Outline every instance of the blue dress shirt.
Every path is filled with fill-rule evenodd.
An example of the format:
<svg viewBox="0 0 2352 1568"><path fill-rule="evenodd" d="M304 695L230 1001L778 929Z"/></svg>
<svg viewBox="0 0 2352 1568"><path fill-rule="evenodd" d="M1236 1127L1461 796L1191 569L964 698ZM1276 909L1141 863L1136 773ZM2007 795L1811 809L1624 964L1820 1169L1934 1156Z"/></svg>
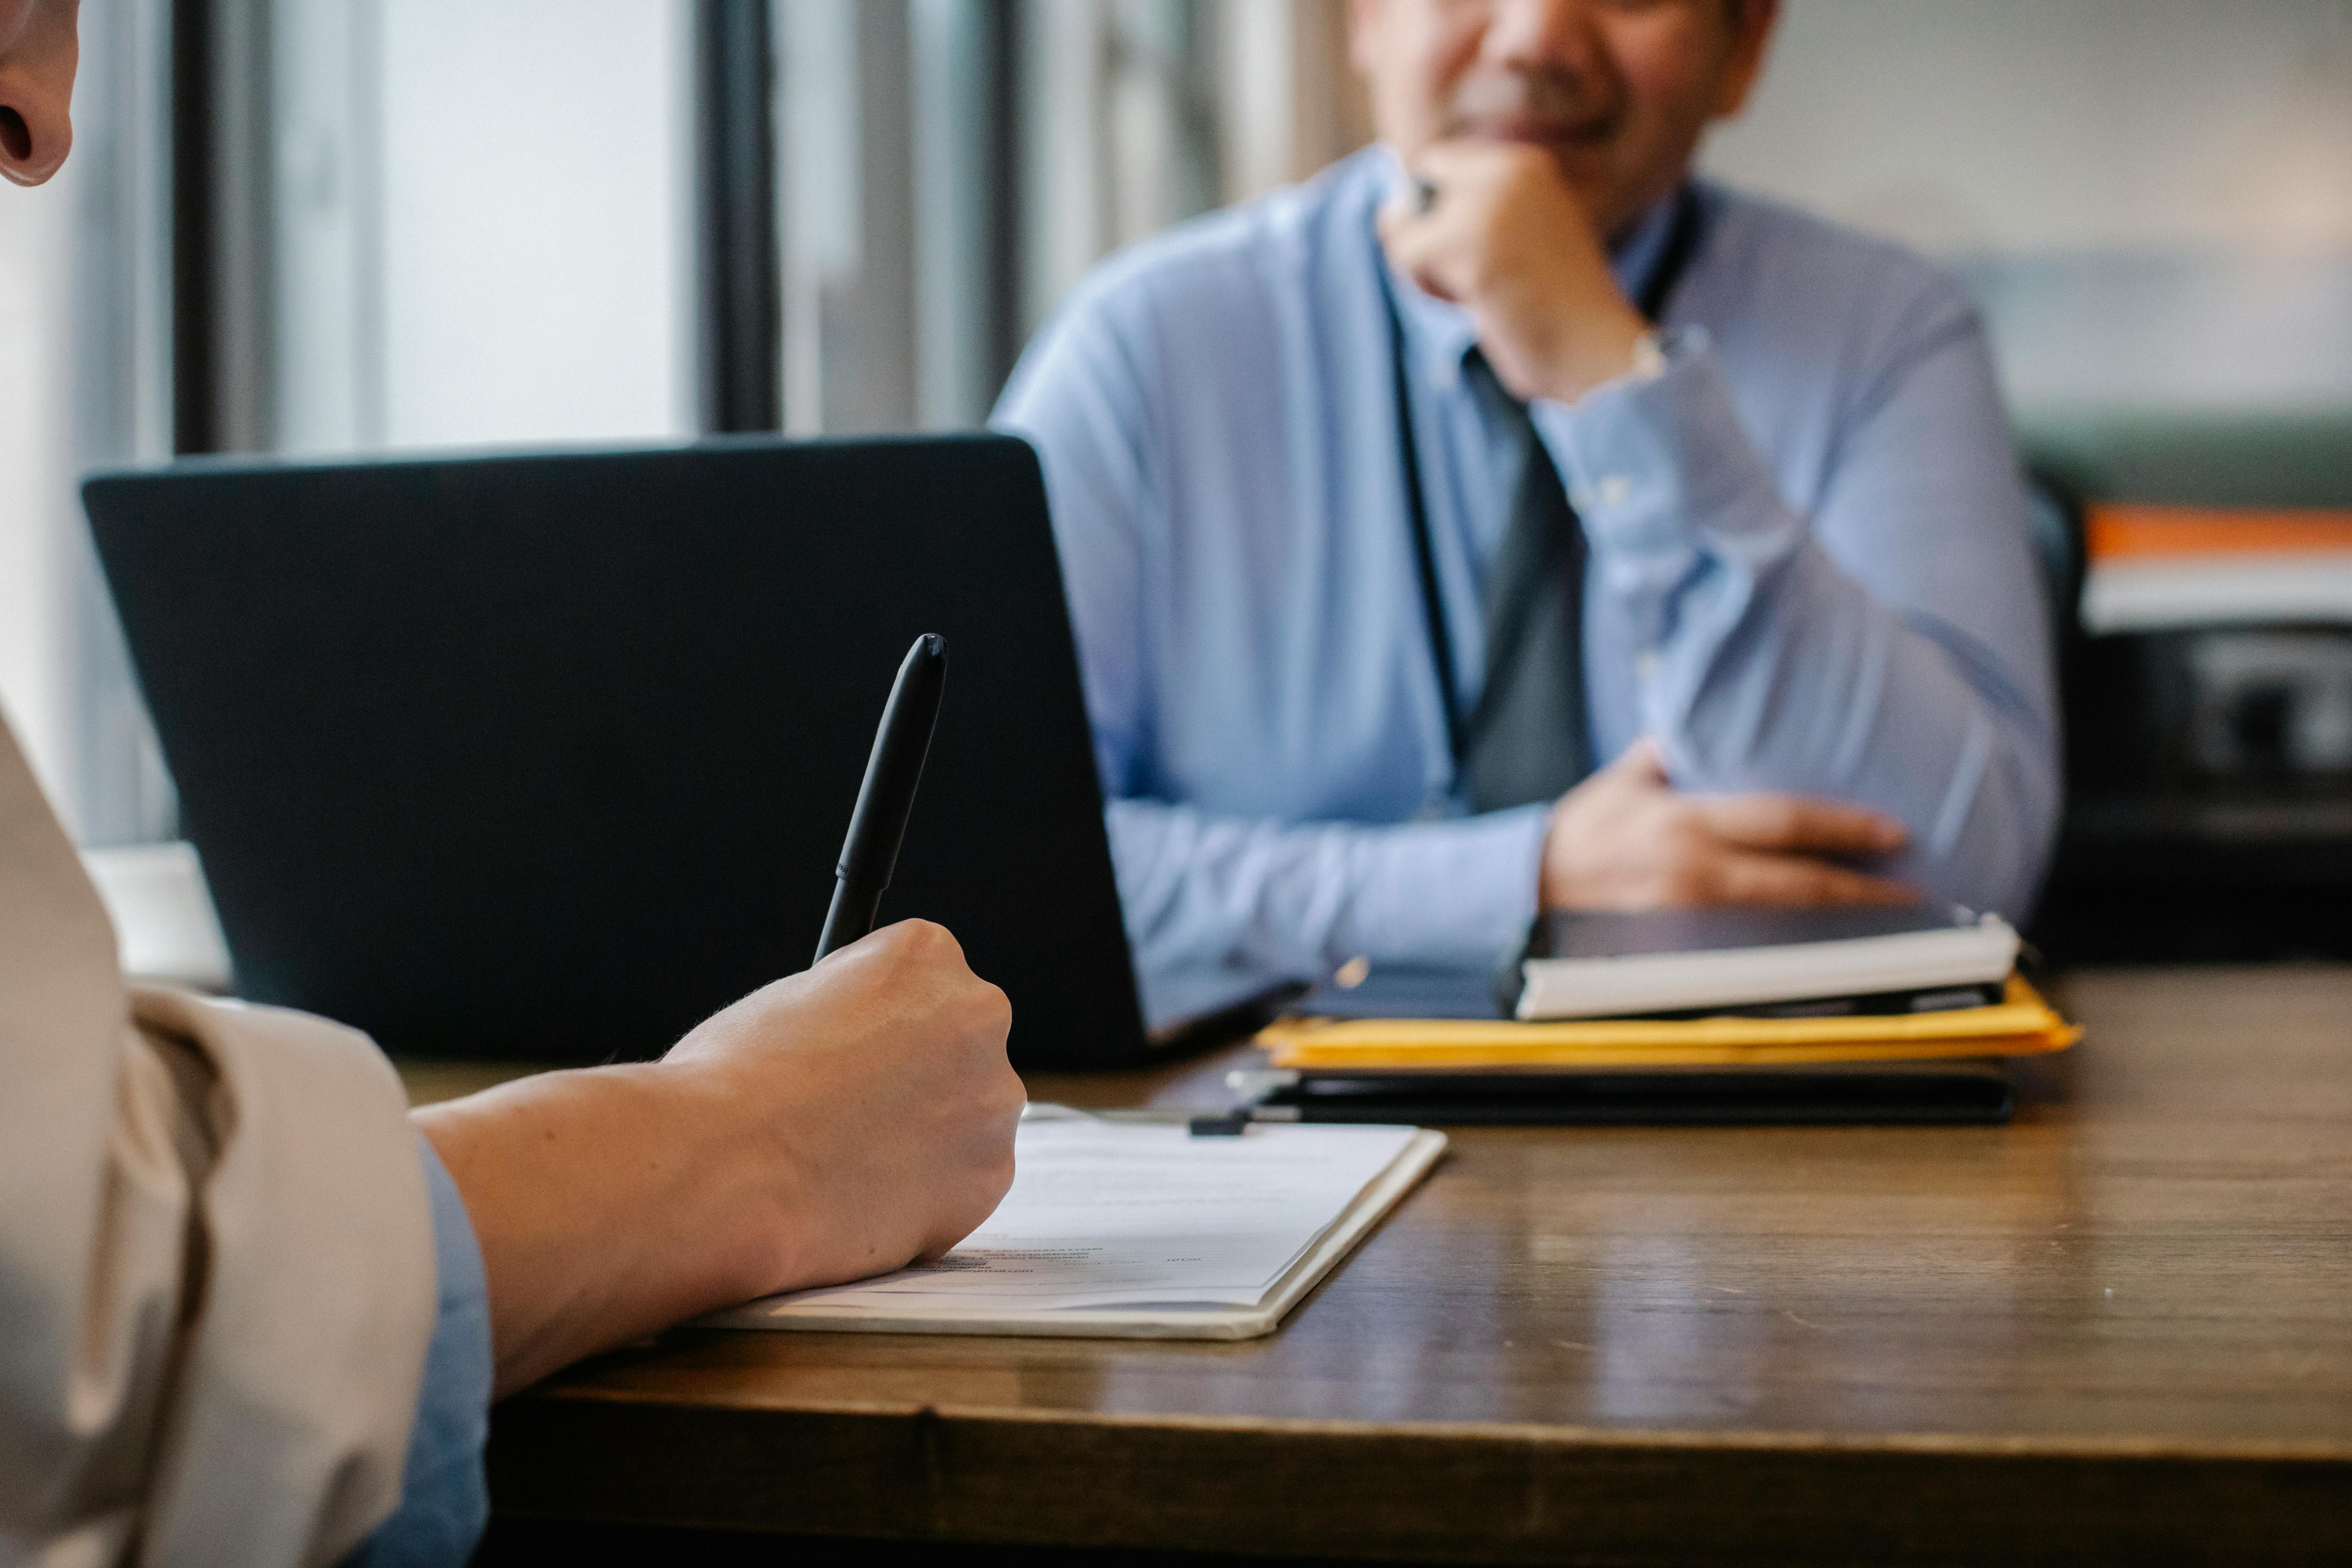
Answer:
<svg viewBox="0 0 2352 1568"><path fill-rule="evenodd" d="M468 1560L488 1522L488 1502L483 1458L493 1385L493 1365L485 1271L462 1195L429 1143L419 1135L417 1142L427 1184L434 1224L438 1305L404 1468L401 1500L394 1513L342 1562L342 1568L457 1568Z"/></svg>
<svg viewBox="0 0 2352 1568"><path fill-rule="evenodd" d="M1458 802L1406 510L1375 212L1402 177L1392 155L1376 147L1297 186L1144 242L1096 270L1029 347L994 416L1040 452L1079 651L1125 915L1145 979L1213 965L1311 975L1349 959L1487 963L1533 915L1547 805L1465 816ZM1531 411L1589 537L1583 631L1591 754L1604 761L1652 734L1682 790L1800 792L1873 805L1906 823L1913 842L1882 869L1942 898L2021 916L2038 885L2060 795L2050 664L2021 483L1977 313L1954 284L1903 250L1703 183L1700 238L1665 311L1667 367ZM1420 466L1463 710L1474 705L1484 664L1479 588L1504 530L1510 475L1461 363L1475 338L1469 315L1389 275L1402 311ZM1643 221L1612 258L1631 295L1664 248L1664 211Z"/></svg>

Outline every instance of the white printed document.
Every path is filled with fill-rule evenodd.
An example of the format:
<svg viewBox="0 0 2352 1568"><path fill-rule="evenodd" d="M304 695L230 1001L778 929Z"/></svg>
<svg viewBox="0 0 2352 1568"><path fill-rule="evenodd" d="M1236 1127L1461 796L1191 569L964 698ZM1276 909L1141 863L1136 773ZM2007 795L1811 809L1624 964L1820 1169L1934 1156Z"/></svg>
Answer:
<svg viewBox="0 0 2352 1568"><path fill-rule="evenodd" d="M995 1214L961 1244L938 1261L859 1282L765 1299L701 1320L706 1326L950 1332L1244 1338L1267 1332L1431 1166L1444 1146L1444 1135L1403 1127L1252 1123L1240 1137L1192 1137L1182 1123L1114 1121L1050 1107L1032 1107L1017 1131L1015 1183Z"/></svg>

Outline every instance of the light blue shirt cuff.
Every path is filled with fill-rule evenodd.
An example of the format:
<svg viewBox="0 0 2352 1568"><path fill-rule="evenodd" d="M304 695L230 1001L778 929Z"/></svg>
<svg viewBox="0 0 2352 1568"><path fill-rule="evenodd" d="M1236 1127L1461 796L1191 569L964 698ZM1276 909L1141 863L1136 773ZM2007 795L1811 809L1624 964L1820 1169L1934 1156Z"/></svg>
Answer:
<svg viewBox="0 0 2352 1568"><path fill-rule="evenodd" d="M1780 499L1774 479L1743 426L1725 373L1703 329L1689 328L1672 334L1663 374L1607 383L1573 405L1538 404L1535 419L1562 472L1592 551L1593 568L1605 589L1629 607L1640 649L1654 650L1675 635L1682 609L1675 598L1708 559L1757 570L1783 555L1796 543L1794 520Z"/></svg>
<svg viewBox="0 0 2352 1568"><path fill-rule="evenodd" d="M1356 921L1361 952L1379 959L1460 964L1490 963L1523 940L1538 910L1542 851L1549 823L1551 803L1539 804L1436 823L1402 825L1381 833L1381 852L1368 864L1358 900Z"/></svg>
<svg viewBox="0 0 2352 1568"><path fill-rule="evenodd" d="M1704 328L1685 328L1670 335L1661 374L1623 376L1595 389L1573 405L1545 402L1534 405L1534 419L1563 471L1570 497L1597 550L1658 550L1689 542L1694 526L1713 534L1743 531L1759 520L1780 511L1774 479L1741 421L1727 378Z"/></svg>
<svg viewBox="0 0 2352 1568"><path fill-rule="evenodd" d="M469 1558L487 1524L489 1508L483 1458L493 1384L493 1363L486 1277L477 1240L461 1194L429 1142L420 1135L417 1139L434 1222L438 1305L405 1463L401 1500L393 1514L343 1561L343 1568L456 1568Z"/></svg>

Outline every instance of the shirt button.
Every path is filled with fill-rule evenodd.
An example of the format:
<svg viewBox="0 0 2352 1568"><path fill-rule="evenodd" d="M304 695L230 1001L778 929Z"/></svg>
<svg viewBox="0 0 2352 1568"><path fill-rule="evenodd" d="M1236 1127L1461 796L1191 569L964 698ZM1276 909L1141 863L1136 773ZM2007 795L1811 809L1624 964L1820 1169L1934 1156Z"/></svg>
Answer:
<svg viewBox="0 0 2352 1568"><path fill-rule="evenodd" d="M1600 480L1597 492L1601 505L1604 507L1614 507L1623 502L1632 492L1632 480L1625 475L1616 474L1604 477Z"/></svg>

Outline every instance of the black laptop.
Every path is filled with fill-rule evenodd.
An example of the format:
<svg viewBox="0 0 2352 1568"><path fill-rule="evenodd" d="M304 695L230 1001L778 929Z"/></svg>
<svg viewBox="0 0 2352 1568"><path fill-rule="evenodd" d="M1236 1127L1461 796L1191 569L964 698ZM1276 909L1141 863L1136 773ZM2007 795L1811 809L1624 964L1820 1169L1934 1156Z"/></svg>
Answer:
<svg viewBox="0 0 2352 1568"><path fill-rule="evenodd" d="M232 954L239 994L343 1019L397 1054L587 1062L654 1057L710 1011L810 961L875 725L899 661L919 633L943 632L951 650L943 711L883 920L926 916L954 931L975 969L1011 994L1017 1062L1107 1066L1138 1058L1147 1044L1115 889L1066 611L1035 456L1017 439L976 437L805 443L746 438L672 449L317 465L205 461L93 478L84 490L96 541Z"/></svg>

